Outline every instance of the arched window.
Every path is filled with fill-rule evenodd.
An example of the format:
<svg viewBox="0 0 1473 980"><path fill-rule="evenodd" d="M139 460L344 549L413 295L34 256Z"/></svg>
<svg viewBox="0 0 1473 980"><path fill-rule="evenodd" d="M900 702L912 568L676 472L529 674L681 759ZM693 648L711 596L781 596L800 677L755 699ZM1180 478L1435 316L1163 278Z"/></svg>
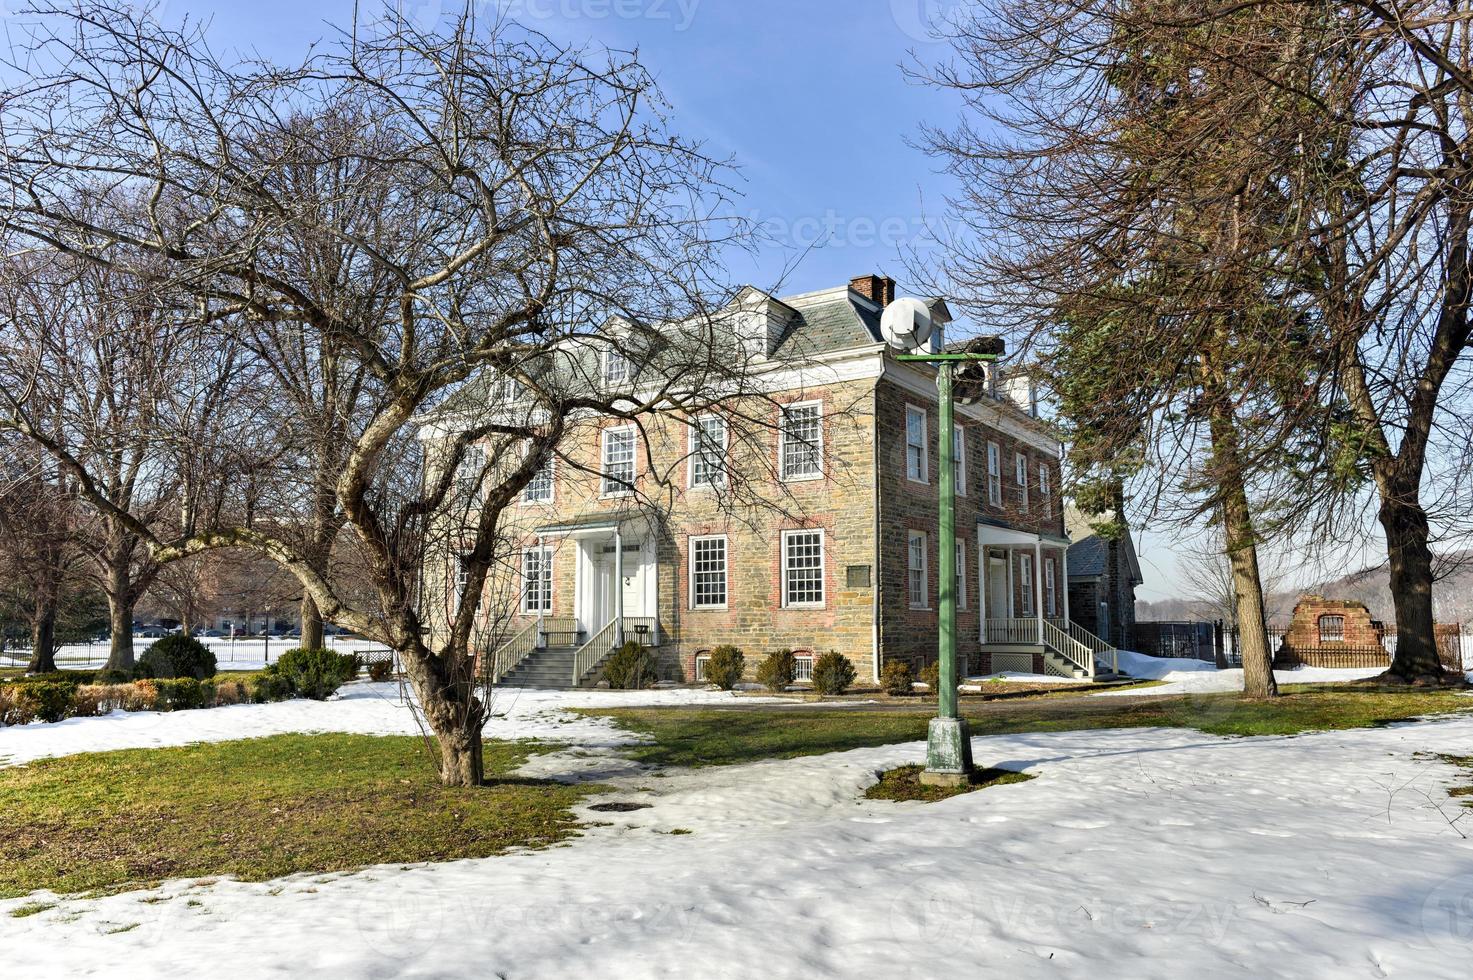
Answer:
<svg viewBox="0 0 1473 980"><path fill-rule="evenodd" d="M1344 642L1345 636L1345 617L1341 615L1323 615L1318 619L1320 643L1335 643Z"/></svg>

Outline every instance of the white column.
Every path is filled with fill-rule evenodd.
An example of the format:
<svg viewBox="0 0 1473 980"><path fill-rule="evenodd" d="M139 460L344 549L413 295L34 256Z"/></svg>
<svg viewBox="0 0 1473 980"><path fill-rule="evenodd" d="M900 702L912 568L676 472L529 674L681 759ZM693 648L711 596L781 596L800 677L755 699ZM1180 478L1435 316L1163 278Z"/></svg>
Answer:
<svg viewBox="0 0 1473 980"><path fill-rule="evenodd" d="M1067 556L1068 547L1064 546L1061 550L1061 580L1056 581L1056 588L1061 591L1063 616L1067 625L1071 622L1069 604L1068 579Z"/></svg>
<svg viewBox="0 0 1473 980"><path fill-rule="evenodd" d="M1044 631L1043 624L1044 616L1043 593L1043 578L1041 548L1041 540L1036 538L1034 549L1033 585L1035 593L1035 612L1037 616L1037 630L1038 642L1041 646L1044 642Z"/></svg>
<svg viewBox="0 0 1473 980"><path fill-rule="evenodd" d="M543 566L547 556L543 537L540 533L537 538L538 558L537 566L539 579L537 583L538 595L538 641L536 645L539 649L544 647L546 643L544 602L542 600L542 590L545 578L550 590L551 577Z"/></svg>
<svg viewBox="0 0 1473 980"><path fill-rule="evenodd" d="M624 616L623 593L623 552L621 528L617 524L614 532L615 552L614 571L615 607L615 646L622 646L624 641L623 632Z"/></svg>

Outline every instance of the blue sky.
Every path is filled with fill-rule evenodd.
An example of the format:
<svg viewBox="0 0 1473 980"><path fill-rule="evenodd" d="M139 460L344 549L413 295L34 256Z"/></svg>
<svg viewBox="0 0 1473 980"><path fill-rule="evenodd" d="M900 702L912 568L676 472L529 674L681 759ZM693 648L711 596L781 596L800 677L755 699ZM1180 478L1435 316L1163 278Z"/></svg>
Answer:
<svg viewBox="0 0 1473 980"><path fill-rule="evenodd" d="M950 182L932 159L910 145L922 122L946 124L956 116L956 101L945 93L908 82L900 67L914 56L925 63L944 57L948 50L930 37L926 25L956 6L958 0L481 0L483 16L502 10L562 42L638 49L671 103L673 127L688 137L704 140L714 156L731 156L739 167L740 213L762 223L767 240L757 253L730 256L730 278L792 293L833 286L870 271L893 275L906 291L905 252L918 247L925 256L944 225ZM256 0L247 4L205 0L164 0L164 18L207 17L217 51L233 47L287 59L300 57L312 41L332 35L329 24L349 24L354 0ZM1176 560L1168 542L1152 534L1139 539L1147 582L1139 597L1151 600L1176 593ZM405 12L424 24L460 7L461 0L403 0ZM377 1L360 0L366 13Z"/></svg>

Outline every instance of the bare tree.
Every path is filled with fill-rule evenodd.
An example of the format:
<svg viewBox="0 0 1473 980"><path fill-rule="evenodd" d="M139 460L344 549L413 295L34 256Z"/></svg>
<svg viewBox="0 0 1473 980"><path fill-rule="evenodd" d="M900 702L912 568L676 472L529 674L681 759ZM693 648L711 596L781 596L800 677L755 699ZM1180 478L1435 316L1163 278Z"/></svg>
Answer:
<svg viewBox="0 0 1473 980"><path fill-rule="evenodd" d="M690 410L742 393L747 349L721 314L726 298L711 276L721 236L719 166L662 124L653 80L634 56L569 50L511 24L457 21L445 32L423 32L394 16L293 68L219 61L200 34L171 30L130 6L37 4L24 81L5 95L3 119L11 143L0 172L10 197L0 212L10 237L163 282L194 297L197 322L245 338L267 328L299 332L304 346L361 367L371 391L360 412L334 411L344 442L331 493L372 585L371 595L352 594L270 520L190 522L172 535L97 485L86 459L23 424L19 427L60 459L94 505L146 543L152 561L167 562L223 546L255 550L288 568L325 618L397 649L439 746L443 782L465 786L482 781L480 736L486 708L476 695L471 642L487 577L500 560L500 516L579 420L600 415L634 420L656 411ZM465 588L448 631L431 635L418 605L423 548L437 534L452 544ZM346 166L374 208L330 208L302 175ZM453 490L469 462L480 490L479 513L447 533ZM326 277L300 267L296 244L322 242L344 256L345 271ZM598 366L613 348L636 366L626 383L610 386ZM528 398L514 407L491 395L490 384L509 378L522 385ZM282 371L278 387L316 384L316 374ZM129 194L96 195L99 174ZM84 214L69 201L89 193L100 205Z"/></svg>

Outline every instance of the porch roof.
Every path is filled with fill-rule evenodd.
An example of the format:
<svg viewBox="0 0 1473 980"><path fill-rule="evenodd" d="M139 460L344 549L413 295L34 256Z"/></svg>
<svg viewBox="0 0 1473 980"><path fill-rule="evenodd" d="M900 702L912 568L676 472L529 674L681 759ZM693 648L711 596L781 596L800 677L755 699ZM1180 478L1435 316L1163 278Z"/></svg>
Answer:
<svg viewBox="0 0 1473 980"><path fill-rule="evenodd" d="M600 512L580 516L555 524L538 527L535 532L540 535L554 536L559 535L575 535L603 531L612 531L637 522L642 525L647 525L647 516L636 513L618 513Z"/></svg>
<svg viewBox="0 0 1473 980"><path fill-rule="evenodd" d="M987 520L982 520L977 523L978 542L983 545L991 545L1031 547L1038 543L1068 548L1070 543L1068 538L1047 533L1019 529L1003 523L997 523Z"/></svg>

